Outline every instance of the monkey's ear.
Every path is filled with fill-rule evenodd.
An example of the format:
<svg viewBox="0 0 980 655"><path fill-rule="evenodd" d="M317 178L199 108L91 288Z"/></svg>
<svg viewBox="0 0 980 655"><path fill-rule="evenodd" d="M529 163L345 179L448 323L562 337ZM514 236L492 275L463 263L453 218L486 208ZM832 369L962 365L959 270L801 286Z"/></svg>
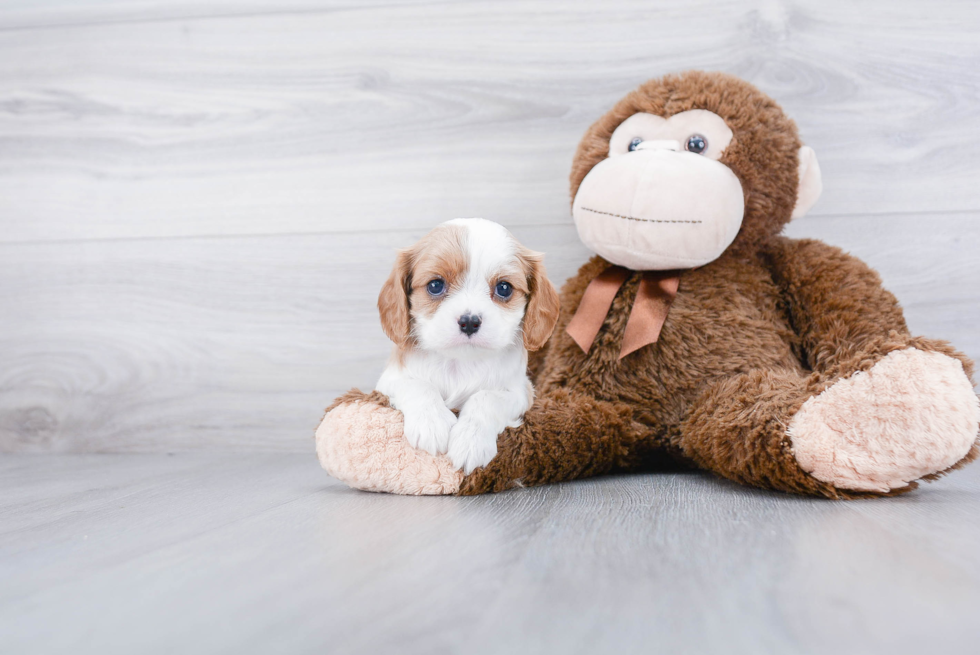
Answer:
<svg viewBox="0 0 980 655"><path fill-rule="evenodd" d="M815 153L811 147L803 145L799 151L799 162L798 177L797 200L790 219L795 219L803 216L812 208L822 192L822 177Z"/></svg>
<svg viewBox="0 0 980 655"><path fill-rule="evenodd" d="M524 266L528 281L530 295L526 309L523 324L523 339L526 350L533 351L540 349L549 339L558 320L560 308L560 300L557 292L547 276L543 263L543 254L524 249L517 255Z"/></svg>
<svg viewBox="0 0 980 655"><path fill-rule="evenodd" d="M411 285L411 253L407 250L400 250L392 272L382 288L378 298L378 307L380 314L382 327L387 337L400 347L405 347L408 342L410 333L409 292Z"/></svg>

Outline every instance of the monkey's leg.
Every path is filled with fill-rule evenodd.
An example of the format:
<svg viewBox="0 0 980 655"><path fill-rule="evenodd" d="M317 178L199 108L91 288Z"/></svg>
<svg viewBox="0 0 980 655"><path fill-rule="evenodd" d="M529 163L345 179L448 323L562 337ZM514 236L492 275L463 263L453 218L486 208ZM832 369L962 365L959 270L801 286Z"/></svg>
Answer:
<svg viewBox="0 0 980 655"><path fill-rule="evenodd" d="M334 477L357 489L415 495L475 494L500 491L517 486L530 486L597 475L611 471L629 460L632 446L644 431L631 420L629 406L602 402L587 396L561 390L550 396L537 399L519 428L508 428L498 438L498 454L487 467L479 469L464 478L444 455L434 456L411 447L403 435L401 413L391 408L382 394L353 391L340 398L327 412L316 433L317 454L323 467Z"/></svg>
<svg viewBox="0 0 980 655"><path fill-rule="evenodd" d="M793 371L754 371L722 380L705 390L681 428L681 443L686 455L703 467L739 483L796 493L821 495L833 498L901 493L915 488L915 481L952 468L968 457L974 445L980 413L957 415L959 398L973 391L966 380L956 380L958 361L935 353L923 353L927 358L909 357L905 349L883 359L868 371L837 381L821 380L817 373L806 378ZM946 374L960 388L933 379L937 370ZM941 357L938 369L933 357Z"/></svg>
<svg viewBox="0 0 980 655"><path fill-rule="evenodd" d="M794 327L801 337L803 362L815 372L808 384L812 394L785 425L799 464L812 476L841 489L882 493L899 489L915 479L931 477L970 461L977 456L976 438L980 427L980 403L972 387L972 362L944 342L910 336L895 296L883 289L879 276L864 263L822 242L778 239L768 247L767 260L775 282L780 286Z"/></svg>
<svg viewBox="0 0 980 655"><path fill-rule="evenodd" d="M463 480L459 493L465 495L502 491L513 487L537 485L601 475L626 466L634 459L634 448L647 431L631 420L632 411L628 405L597 400L588 395L559 390L537 399L519 428L508 428L498 438L498 454L486 467L476 470Z"/></svg>
<svg viewBox="0 0 980 655"><path fill-rule="evenodd" d="M835 498L842 495L834 486L813 477L804 471L796 459L786 428L793 416L811 395L805 378L794 372L760 370L728 378L709 387L701 396L681 428L681 444L686 455L702 467L739 483L794 493L822 495Z"/></svg>

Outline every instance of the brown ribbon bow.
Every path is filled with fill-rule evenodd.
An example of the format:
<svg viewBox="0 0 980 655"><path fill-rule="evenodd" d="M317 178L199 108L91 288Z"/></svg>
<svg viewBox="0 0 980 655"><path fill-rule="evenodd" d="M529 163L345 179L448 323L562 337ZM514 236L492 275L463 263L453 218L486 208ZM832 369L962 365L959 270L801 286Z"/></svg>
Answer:
<svg viewBox="0 0 980 655"><path fill-rule="evenodd" d="M657 341L673 300L677 293L681 270L644 272L626 326L619 358L620 359L644 346ZM590 282L574 315L565 330L584 352L588 353L606 318L609 310L618 291L633 271L619 266L611 266Z"/></svg>

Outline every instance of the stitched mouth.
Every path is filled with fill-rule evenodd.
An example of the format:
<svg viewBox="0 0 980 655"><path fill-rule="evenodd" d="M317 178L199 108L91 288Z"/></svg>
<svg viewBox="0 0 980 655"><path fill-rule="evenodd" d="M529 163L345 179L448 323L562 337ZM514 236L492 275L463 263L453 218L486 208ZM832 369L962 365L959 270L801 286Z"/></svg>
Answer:
<svg viewBox="0 0 980 655"><path fill-rule="evenodd" d="M594 213L633 221L644 222L670 224L699 224L703 221L697 220L670 220L650 219L635 217L608 212L585 207L581 207L583 211L588 211Z"/></svg>

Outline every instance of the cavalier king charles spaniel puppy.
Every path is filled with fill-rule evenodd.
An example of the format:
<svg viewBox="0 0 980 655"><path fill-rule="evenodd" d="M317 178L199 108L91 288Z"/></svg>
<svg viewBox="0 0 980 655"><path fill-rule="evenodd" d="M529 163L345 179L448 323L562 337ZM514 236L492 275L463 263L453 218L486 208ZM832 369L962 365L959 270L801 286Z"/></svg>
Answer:
<svg viewBox="0 0 980 655"><path fill-rule="evenodd" d="M376 387L404 417L404 434L411 445L434 454L446 453L456 468L468 473L489 463L497 453L497 436L507 427L517 427L533 400L533 388L527 374L528 353L543 346L551 334L559 317L559 297L545 274L541 254L524 248L503 226L480 218L451 220L436 227L412 247L399 252L394 268L377 299L384 333L396 344L393 354Z"/></svg>

